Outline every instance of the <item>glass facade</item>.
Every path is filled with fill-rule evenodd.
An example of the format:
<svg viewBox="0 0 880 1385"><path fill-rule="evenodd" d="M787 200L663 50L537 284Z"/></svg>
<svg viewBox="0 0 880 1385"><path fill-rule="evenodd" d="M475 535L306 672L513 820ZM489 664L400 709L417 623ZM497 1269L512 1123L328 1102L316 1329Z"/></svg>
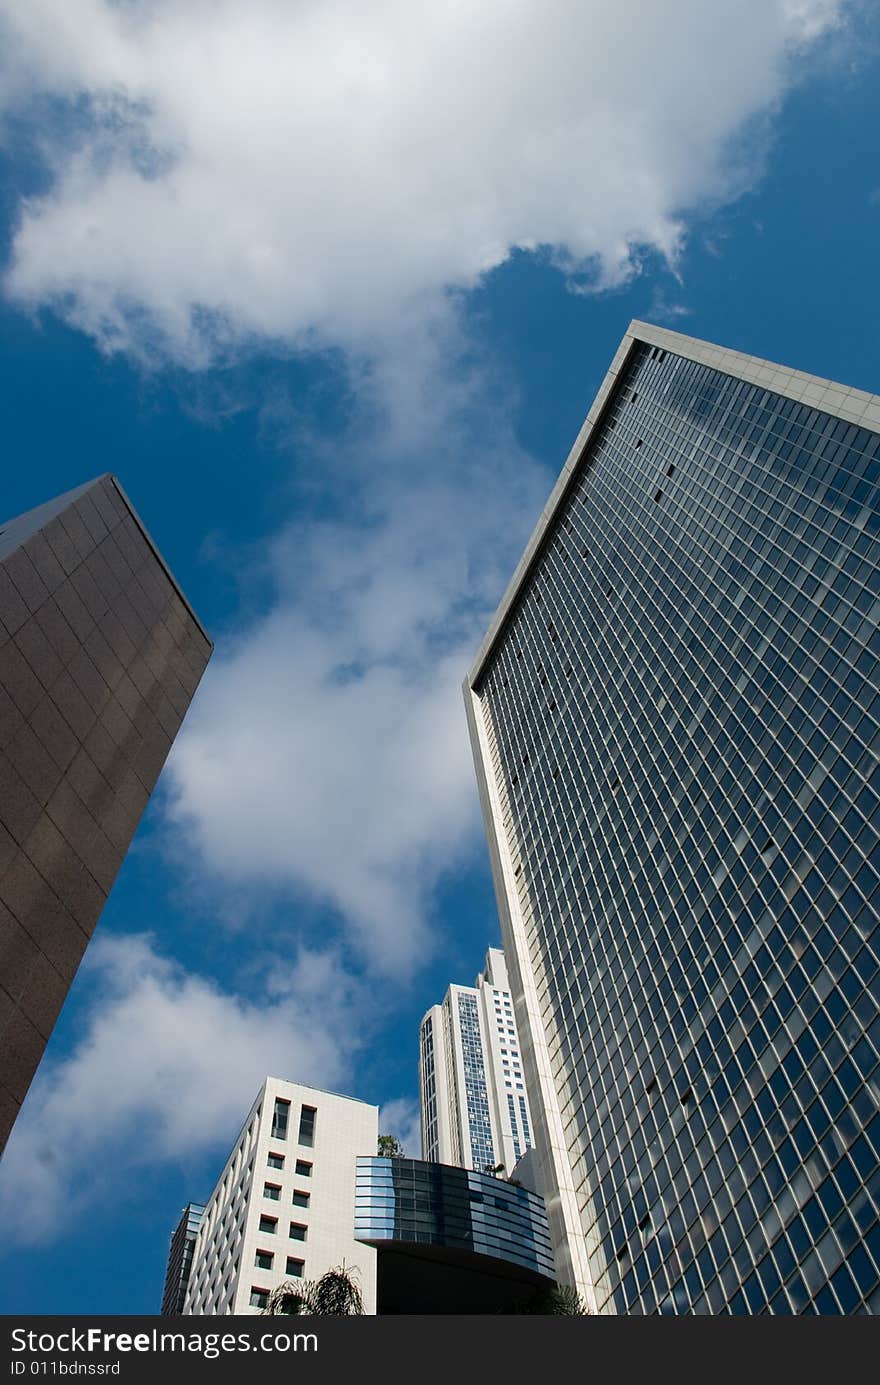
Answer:
<svg viewBox="0 0 880 1385"><path fill-rule="evenodd" d="M180 1220L171 1239L161 1310L161 1315L180 1315L183 1311L192 1265L196 1240L205 1210L204 1204L190 1202L183 1210Z"/></svg>
<svg viewBox="0 0 880 1385"><path fill-rule="evenodd" d="M522 1151L518 1133L516 1115L516 1110L513 1095L508 1092L507 1097L508 1110L511 1127L515 1156L518 1161Z"/></svg>
<svg viewBox="0 0 880 1385"><path fill-rule="evenodd" d="M475 1168L482 1170L495 1165L495 1151L492 1136L482 1039L475 995L458 993L459 1022L463 1060L465 1095L472 1159Z"/></svg>
<svg viewBox="0 0 880 1385"><path fill-rule="evenodd" d="M531 1134L526 1103L524 1096L520 1095L518 1098L519 1103L521 1123L524 1135L526 1149L531 1146Z"/></svg>
<svg viewBox="0 0 880 1385"><path fill-rule="evenodd" d="M361 1156L357 1158L355 1224L355 1238L374 1244L392 1241L405 1244L418 1244L474 1253L511 1263L555 1281L554 1261L543 1200L536 1194L492 1176L460 1168L410 1159Z"/></svg>
<svg viewBox="0 0 880 1385"><path fill-rule="evenodd" d="M432 1018L429 1014L423 1021L420 1030L420 1081L422 1148L424 1156L430 1160L437 1160L439 1153L437 1098L437 1089L435 1069L435 1049Z"/></svg>
<svg viewBox="0 0 880 1385"><path fill-rule="evenodd" d="M636 341L473 689L486 745L482 770L497 797L497 831L511 871L507 891L523 928L518 967L533 979L599 1311L635 1313L848 1313L880 1309L880 934L880 789L876 766L880 748L880 436L667 349Z"/></svg>

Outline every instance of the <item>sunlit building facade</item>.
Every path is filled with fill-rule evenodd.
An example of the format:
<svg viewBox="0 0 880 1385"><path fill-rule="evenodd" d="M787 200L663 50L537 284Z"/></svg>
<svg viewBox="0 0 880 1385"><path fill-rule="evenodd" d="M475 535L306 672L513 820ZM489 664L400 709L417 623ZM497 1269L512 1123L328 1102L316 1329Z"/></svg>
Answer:
<svg viewBox="0 0 880 1385"><path fill-rule="evenodd" d="M878 943L880 692L880 398L645 324L632 323L616 356L465 682L465 696L557 1269L604 1313L850 1313L880 1308L880 947Z"/></svg>
<svg viewBox="0 0 880 1385"><path fill-rule="evenodd" d="M532 1143L531 1122L504 954L499 948L488 950L485 966L472 987L450 985L442 1005L432 1006L420 1025L420 1056L419 1069L423 1158L427 1160L481 1171L501 1167L507 1174Z"/></svg>
<svg viewBox="0 0 880 1385"><path fill-rule="evenodd" d="M283 1284L317 1280L328 1270L345 1265L359 1285L367 1314L375 1314L376 1292L375 1251L354 1238L356 1168L358 1156L375 1152L378 1138L378 1108L356 1099L276 1078L267 1078L249 1113L205 1207L196 1234L182 1312L188 1315L258 1314L265 1310L273 1292Z"/></svg>

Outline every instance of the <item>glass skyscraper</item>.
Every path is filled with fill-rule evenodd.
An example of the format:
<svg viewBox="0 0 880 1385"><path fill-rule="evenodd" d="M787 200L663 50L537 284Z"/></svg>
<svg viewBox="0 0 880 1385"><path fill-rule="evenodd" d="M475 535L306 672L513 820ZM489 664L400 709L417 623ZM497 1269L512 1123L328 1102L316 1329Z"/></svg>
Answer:
<svg viewBox="0 0 880 1385"><path fill-rule="evenodd" d="M465 683L465 695L557 1267L606 1313L850 1313L880 1309L880 893L880 677L880 399L638 322L631 324Z"/></svg>

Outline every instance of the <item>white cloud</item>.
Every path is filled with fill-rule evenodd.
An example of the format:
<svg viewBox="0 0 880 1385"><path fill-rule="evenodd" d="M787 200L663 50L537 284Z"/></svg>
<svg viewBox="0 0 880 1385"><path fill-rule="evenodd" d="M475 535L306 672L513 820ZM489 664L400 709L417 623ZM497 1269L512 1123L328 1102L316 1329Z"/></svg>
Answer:
<svg viewBox="0 0 880 1385"><path fill-rule="evenodd" d="M0 1172L0 1206L7 1236L22 1243L50 1238L97 1200L127 1195L133 1170L216 1151L221 1163L264 1078L270 1074L319 1085L338 1086L347 1075L355 1039L345 1018L353 987L329 954L301 953L295 963L275 963L264 977L265 992L257 1004L229 994L210 980L187 971L156 952L151 939L143 935L99 936L92 942L85 965L100 988L84 1033L67 1057L43 1063L6 1150Z"/></svg>
<svg viewBox="0 0 880 1385"><path fill-rule="evenodd" d="M751 155L731 149L746 124L774 109L792 74L792 59L838 22L843 0L644 0L634 8L612 0L454 0L304 0L125 0L0 0L6 56L0 99L18 115L39 95L70 103L50 154L51 187L24 205L6 281L7 294L24 306L50 305L110 350L159 351L192 366L256 339L371 343L451 286L468 286L516 247L552 246L572 271L591 266L605 284L631 273L642 245L674 259L689 210L739 189Z"/></svg>
<svg viewBox="0 0 880 1385"><path fill-rule="evenodd" d="M510 397L456 326L455 297L517 248L547 247L580 288L626 280L649 248L674 262L692 213L741 190L759 162L760 139L744 140L781 102L803 52L840 20L843 0L639 0L419 0L0 0L0 109L34 135L48 183L22 204L3 287L23 309L51 308L106 349L197 368L249 349L343 346L358 402L354 427L335 449L298 432L291 441L311 454L319 497L332 499L336 519L282 524L265 557L274 599L266 615L221 643L169 765L170 819L204 879L241 894L302 893L338 911L346 939L372 966L405 977L427 947L431 890L476 842L476 800L458 687L475 645L549 488L549 479L515 442ZM271 1061L280 1074L340 1086L349 1070L349 1042L371 1003L332 954L303 952L265 977L267 997L258 1006L159 956L147 939L97 937L88 953L101 993L70 1057L44 1065L4 1157L0 1194L16 1236L48 1235L131 1169L219 1147L231 1139ZM415 1104L401 1097L382 1111L417 1153Z"/></svg>
<svg viewBox="0 0 880 1385"><path fill-rule="evenodd" d="M49 190L23 205L5 290L23 306L51 306L107 348L199 366L253 344L343 345L358 404L356 426L335 450L297 437L324 466L316 485L338 518L283 526L270 545L271 610L220 647L169 764L172 821L193 849L200 873L228 890L273 886L333 907L361 959L404 976L426 949L431 890L476 841L476 802L458 686L478 638L549 488L549 480L514 441L510 401L456 325L455 295L518 247L548 246L580 284L614 283L635 271L646 246L674 260L689 210L741 187L755 144L731 151L746 125L776 108L793 73L793 57L835 24L841 7L830 0L646 0L633 9L612 0L467 0L375 0L189 0L0 1L7 32L6 109L46 121L48 106L35 93L66 102L68 127L51 148Z"/></svg>
<svg viewBox="0 0 880 1385"><path fill-rule="evenodd" d="M372 385L376 410L361 408L349 434L337 443L323 485L346 493L340 519L290 523L275 536L265 561L275 592L268 614L221 644L168 763L169 817L195 849L200 872L237 891L253 880L288 891L302 891L336 911L360 957L371 969L406 976L431 947L426 921L432 887L477 842L477 801L460 688L481 628L544 498L549 478L517 445L504 409L486 407L487 373L448 355L450 329L441 352L422 338L408 354L405 376L387 361ZM393 416L380 410L391 399Z"/></svg>
<svg viewBox="0 0 880 1385"><path fill-rule="evenodd" d="M395 1135L403 1146L405 1155L411 1158L421 1158L421 1128L418 1102L410 1098L395 1098L380 1107L379 1122L380 1133Z"/></svg>

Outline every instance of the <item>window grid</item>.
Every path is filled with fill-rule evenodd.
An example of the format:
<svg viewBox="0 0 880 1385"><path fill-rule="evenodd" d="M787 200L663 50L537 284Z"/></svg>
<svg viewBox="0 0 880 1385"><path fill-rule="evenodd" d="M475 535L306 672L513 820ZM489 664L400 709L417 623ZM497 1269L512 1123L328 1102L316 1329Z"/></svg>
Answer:
<svg viewBox="0 0 880 1385"><path fill-rule="evenodd" d="M487 737L561 1109L601 1302L622 1311L801 1312L843 1310L857 1287L859 1304L875 1295L880 1259L869 1246L850 1263L839 1235L866 1237L880 1200L878 1121L878 804L875 761L880 750L878 436L700 365L643 347L619 388L498 645L481 688Z"/></svg>

